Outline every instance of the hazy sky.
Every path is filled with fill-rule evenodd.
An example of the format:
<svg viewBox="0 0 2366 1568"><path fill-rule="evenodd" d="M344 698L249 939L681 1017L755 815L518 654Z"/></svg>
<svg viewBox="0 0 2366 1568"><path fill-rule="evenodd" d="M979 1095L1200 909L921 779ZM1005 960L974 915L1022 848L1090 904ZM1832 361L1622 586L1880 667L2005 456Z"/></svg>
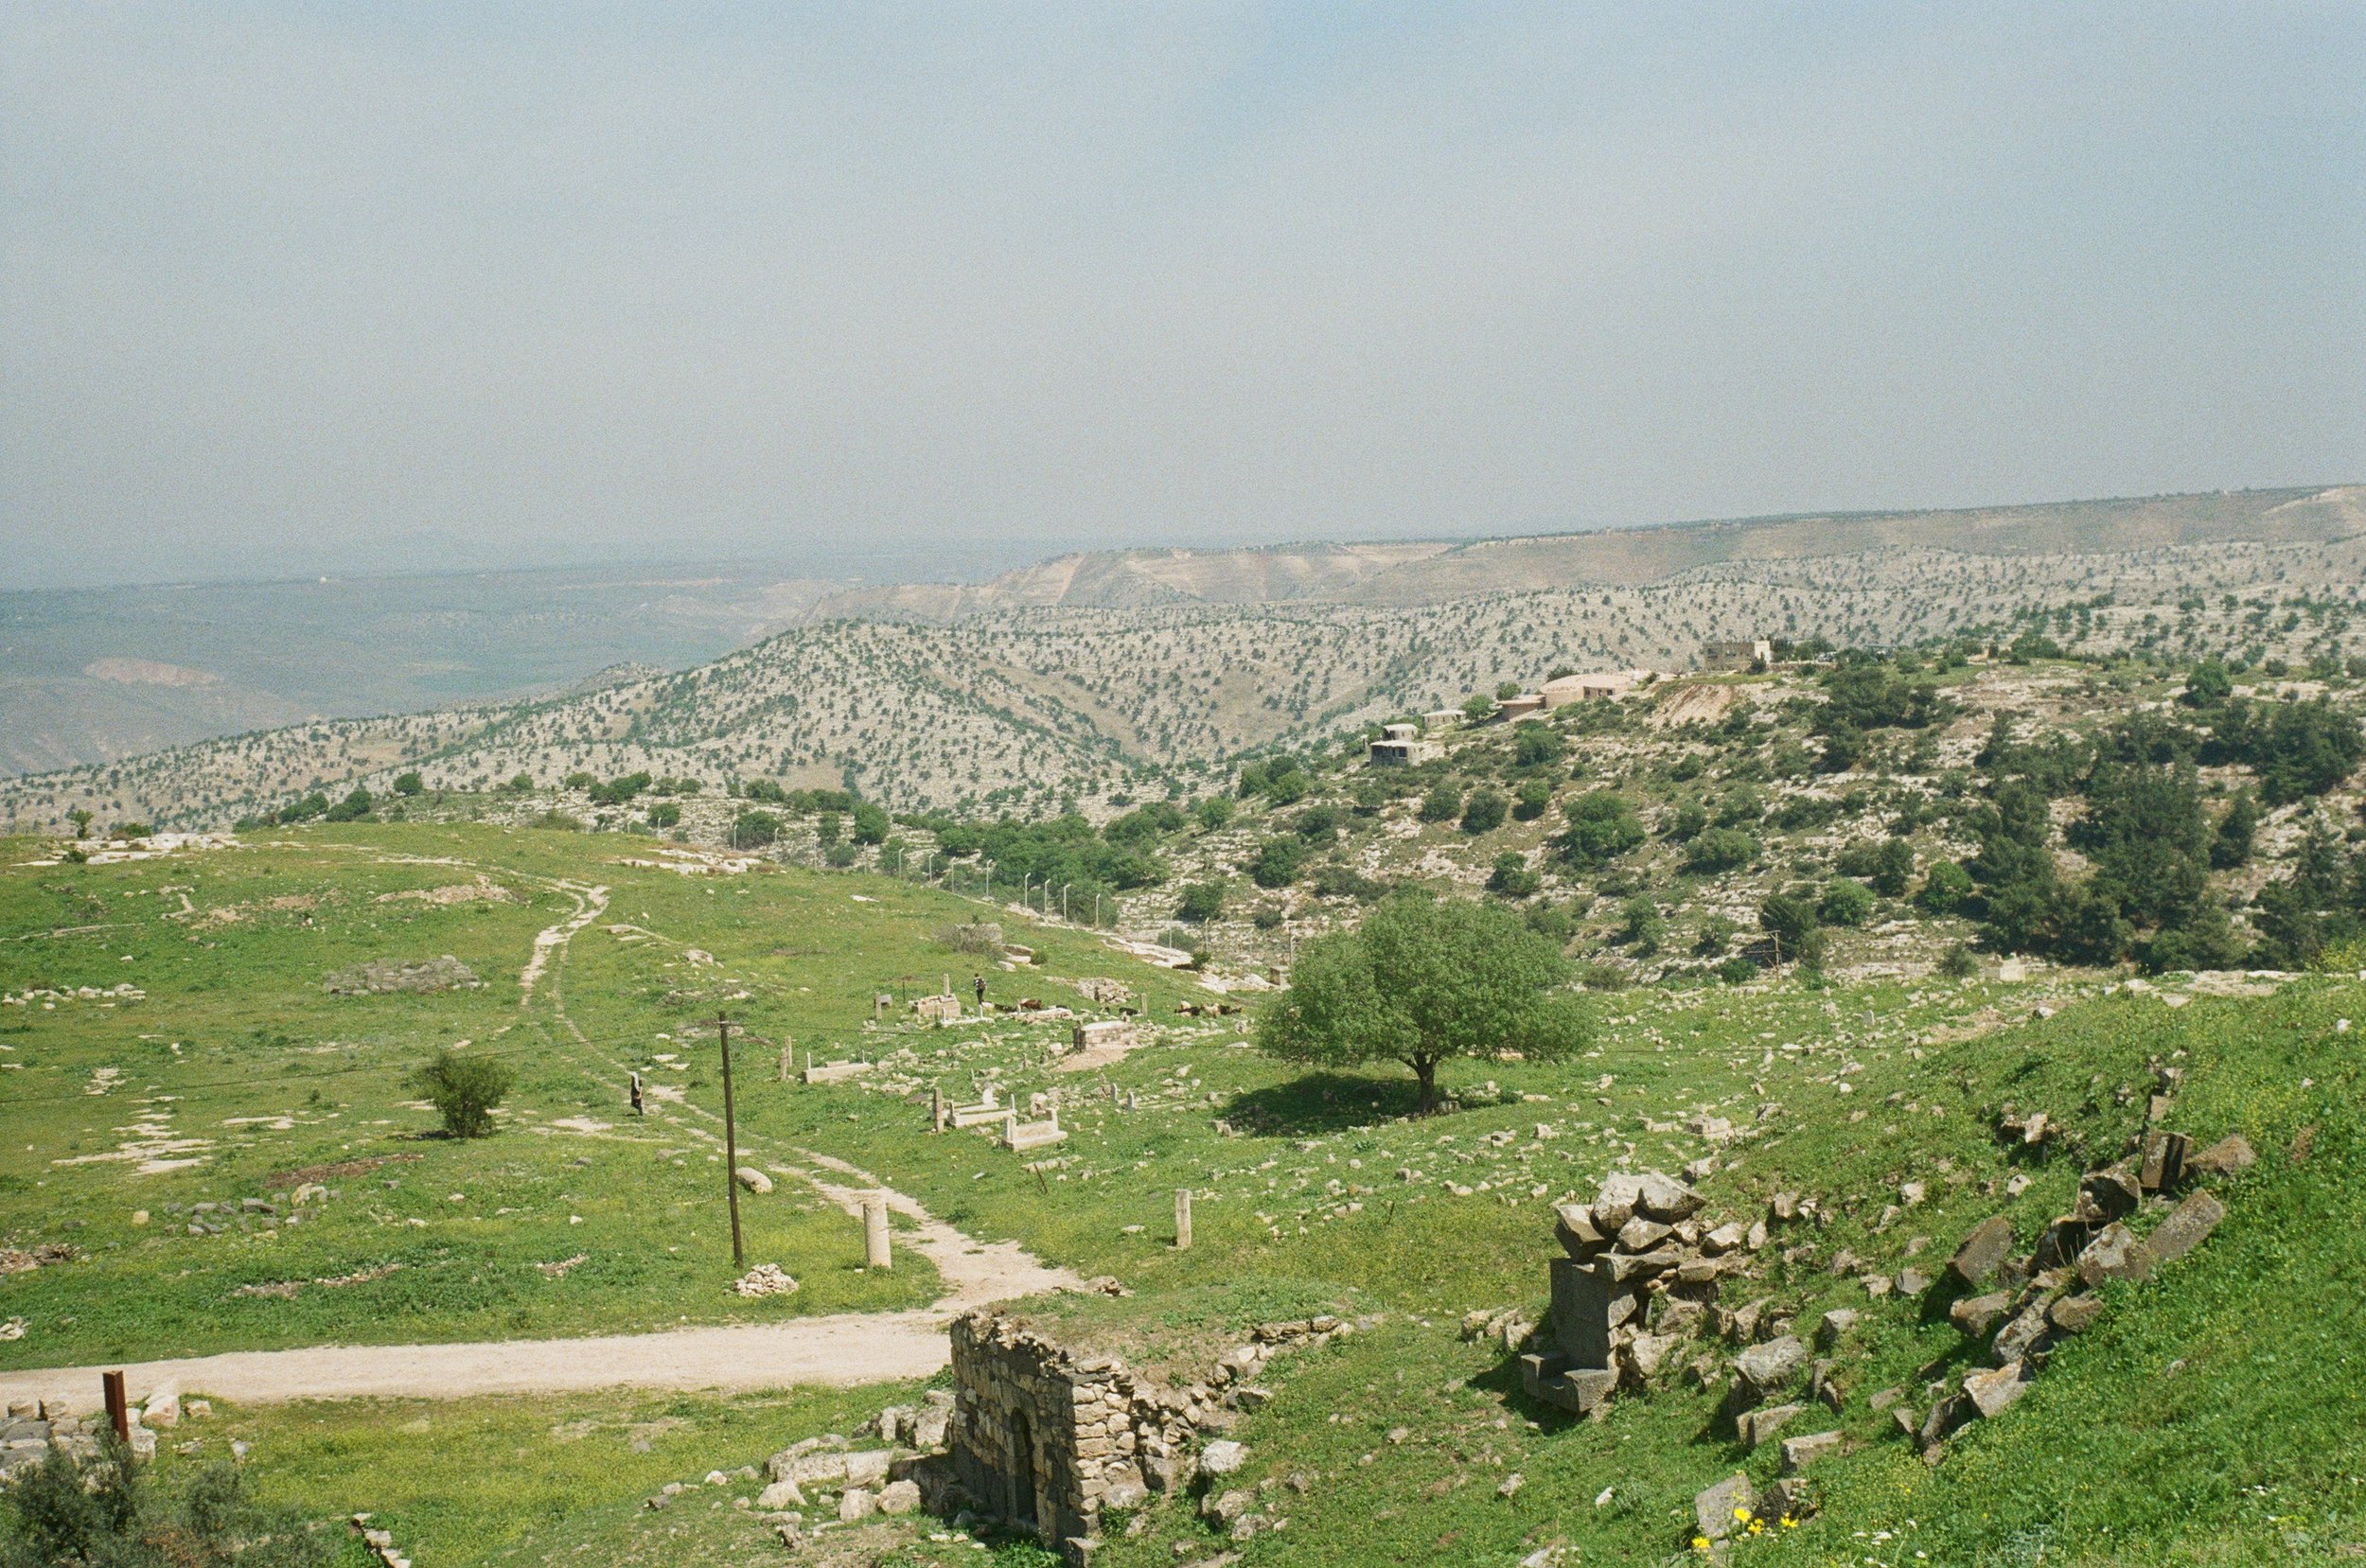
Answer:
<svg viewBox="0 0 2366 1568"><path fill-rule="evenodd" d="M13 4L0 31L0 584L725 552L753 556L941 546L948 562L1084 541L1190 543L1494 531L1832 507L1925 505L2366 478L2366 5L753 5Z"/></svg>

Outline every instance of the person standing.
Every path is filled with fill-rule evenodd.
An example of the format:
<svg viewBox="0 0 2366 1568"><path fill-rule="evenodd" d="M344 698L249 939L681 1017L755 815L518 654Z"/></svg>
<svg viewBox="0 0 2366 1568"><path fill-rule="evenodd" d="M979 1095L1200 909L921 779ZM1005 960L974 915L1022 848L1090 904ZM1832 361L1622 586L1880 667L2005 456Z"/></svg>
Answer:
<svg viewBox="0 0 2366 1568"><path fill-rule="evenodd" d="M984 1013L987 987L981 972L976 972L973 977L973 987L979 1013Z"/></svg>

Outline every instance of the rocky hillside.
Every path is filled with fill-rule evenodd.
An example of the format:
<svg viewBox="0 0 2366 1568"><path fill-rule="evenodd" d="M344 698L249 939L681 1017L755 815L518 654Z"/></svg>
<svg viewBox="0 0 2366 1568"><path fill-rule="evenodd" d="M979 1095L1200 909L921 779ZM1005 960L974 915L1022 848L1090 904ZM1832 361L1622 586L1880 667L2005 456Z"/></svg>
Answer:
<svg viewBox="0 0 2366 1568"><path fill-rule="evenodd" d="M1567 668L1690 669L1706 640L1759 635L1864 646L1914 645L1959 636L2005 641L2035 631L2073 653L2128 651L2179 661L2207 652L2340 669L2366 649L2366 533L2326 542L2182 544L2112 555L2003 555L1879 549L1852 555L1726 561L1643 586L1590 585L1455 598L1401 609L1332 602L1156 608L996 610L951 623L835 621L803 626L684 673L645 676L547 702L308 724L0 784L0 822L55 831L79 808L104 821L218 826L312 790L383 789L413 769L437 788L481 789L521 773L543 784L572 773L697 778L714 791L737 779L849 786L897 809L1048 812L1071 800L1098 818L1115 813L1121 797L1205 792L1243 752L1300 746Z"/></svg>

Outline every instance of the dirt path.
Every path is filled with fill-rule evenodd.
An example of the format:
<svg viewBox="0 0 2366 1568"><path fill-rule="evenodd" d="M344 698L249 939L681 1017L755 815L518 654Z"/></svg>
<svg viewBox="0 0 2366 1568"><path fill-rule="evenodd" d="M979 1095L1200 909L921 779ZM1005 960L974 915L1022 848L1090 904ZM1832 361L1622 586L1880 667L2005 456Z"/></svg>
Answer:
<svg viewBox="0 0 2366 1568"><path fill-rule="evenodd" d="M532 954L521 976L521 1006L530 1003L537 982L555 953L561 953L575 934L597 919L607 909L609 890L607 887L556 882L552 885L576 898L577 910L566 920L540 932L535 937Z"/></svg>
<svg viewBox="0 0 2366 1568"><path fill-rule="evenodd" d="M344 1398L450 1399L490 1394L559 1394L618 1387L734 1391L799 1385L846 1386L927 1376L947 1363L947 1301L926 1311L826 1315L776 1324L691 1328L648 1334L461 1344L318 1348L230 1353L120 1365L133 1401L167 1386L246 1404ZM100 1406L99 1366L0 1373L0 1401L42 1400L81 1411Z"/></svg>
<svg viewBox="0 0 2366 1568"><path fill-rule="evenodd" d="M850 1162L802 1149L793 1160L767 1157L755 1140L741 1140L740 1158L805 1183L855 1217L869 1192L884 1191L891 1208L914 1223L896 1243L927 1259L945 1282L945 1294L925 1310L834 1314L764 1325L722 1325L630 1335L432 1345L330 1347L236 1353L122 1365L133 1401L166 1386L247 1404L342 1398L447 1399L490 1394L558 1394L621 1387L735 1391L793 1385L848 1386L927 1376L950 1359L945 1326L954 1315L987 1302L1083 1286L1072 1272L1045 1265L1014 1242L983 1242L969 1237ZM625 1065L593 1044L565 1012L564 968L572 940L608 907L606 887L556 883L578 901L573 915L538 934L521 985L527 1002L546 971L551 1013L577 1048L617 1077L601 1081L592 1062L584 1068L621 1096ZM100 1366L0 1373L0 1404L41 1399L77 1410L98 1407ZM689 1137L720 1147L719 1118L697 1105L651 1101L651 1112Z"/></svg>

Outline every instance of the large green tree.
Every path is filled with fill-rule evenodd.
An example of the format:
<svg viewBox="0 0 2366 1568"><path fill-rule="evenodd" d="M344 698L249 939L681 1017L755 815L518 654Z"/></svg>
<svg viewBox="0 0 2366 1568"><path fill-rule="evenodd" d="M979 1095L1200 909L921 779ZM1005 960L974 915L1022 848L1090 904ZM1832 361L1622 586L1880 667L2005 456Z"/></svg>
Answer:
<svg viewBox="0 0 2366 1568"><path fill-rule="evenodd" d="M1448 1058L1557 1060L1580 1050L1590 1036L1582 1006L1566 986L1572 969L1555 944L1500 907L1461 901L1439 901L1419 890L1404 890L1385 899L1359 929L1318 938L1299 950L1289 986L1261 1017L1255 1041L1262 1051L1282 1060L1338 1067L1385 1061L1402 1061L1417 1078L1421 1112L1438 1108L1437 1070Z"/></svg>

